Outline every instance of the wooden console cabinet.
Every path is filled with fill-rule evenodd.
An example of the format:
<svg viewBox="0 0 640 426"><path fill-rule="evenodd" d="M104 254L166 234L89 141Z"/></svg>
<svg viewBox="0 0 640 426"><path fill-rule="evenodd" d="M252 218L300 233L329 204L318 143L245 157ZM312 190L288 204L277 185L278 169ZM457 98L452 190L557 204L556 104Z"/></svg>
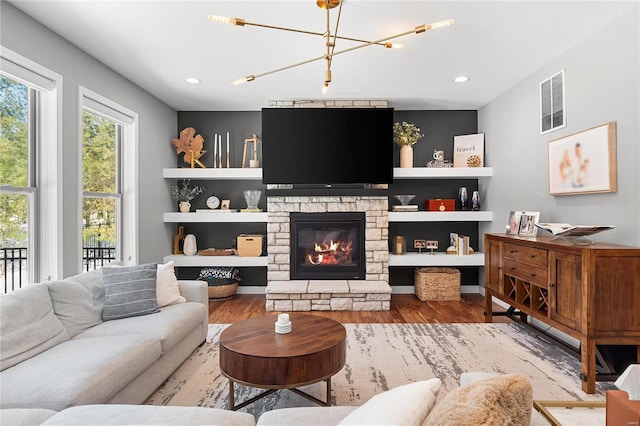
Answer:
<svg viewBox="0 0 640 426"><path fill-rule="evenodd" d="M548 237L521 237L503 234L486 234L484 238L485 246L485 322L492 322L492 298L496 297L519 311L551 326L579 340L580 348L582 390L590 394L595 393L597 345L627 345L635 347L636 361L640 363L640 248L600 243L578 245L564 239Z"/></svg>

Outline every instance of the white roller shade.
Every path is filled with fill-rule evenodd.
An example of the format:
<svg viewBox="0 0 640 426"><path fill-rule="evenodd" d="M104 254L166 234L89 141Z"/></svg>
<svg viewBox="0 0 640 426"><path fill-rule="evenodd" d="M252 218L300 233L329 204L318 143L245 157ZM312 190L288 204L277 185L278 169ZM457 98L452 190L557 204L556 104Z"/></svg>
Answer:
<svg viewBox="0 0 640 426"><path fill-rule="evenodd" d="M56 84L55 80L55 76L48 76L47 70L36 64L5 48L0 48L0 71L4 74L19 82L34 88L42 90L53 90Z"/></svg>
<svg viewBox="0 0 640 426"><path fill-rule="evenodd" d="M109 101L103 99L98 95L92 93L84 89L82 93L82 100L83 108L94 113L117 122L124 125L130 125L134 123L134 114L129 112L120 106L112 106Z"/></svg>

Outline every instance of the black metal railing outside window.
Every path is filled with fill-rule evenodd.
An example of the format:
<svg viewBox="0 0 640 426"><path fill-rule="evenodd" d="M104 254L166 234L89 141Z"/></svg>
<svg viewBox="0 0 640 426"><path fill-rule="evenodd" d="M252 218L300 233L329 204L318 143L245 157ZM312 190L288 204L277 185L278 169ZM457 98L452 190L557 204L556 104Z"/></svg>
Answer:
<svg viewBox="0 0 640 426"><path fill-rule="evenodd" d="M0 274L2 277L3 285L2 289L4 293L12 291L22 287L23 283L27 282L27 247L18 247L16 248L0 248Z"/></svg>
<svg viewBox="0 0 640 426"><path fill-rule="evenodd" d="M2 292L7 293L23 287L28 284L27 268L28 262L27 251L27 247L17 247L13 248L0 248L0 280L2 284ZM87 241L83 246L83 271L87 271L99 268L116 259L116 248L105 246L105 242L93 242Z"/></svg>

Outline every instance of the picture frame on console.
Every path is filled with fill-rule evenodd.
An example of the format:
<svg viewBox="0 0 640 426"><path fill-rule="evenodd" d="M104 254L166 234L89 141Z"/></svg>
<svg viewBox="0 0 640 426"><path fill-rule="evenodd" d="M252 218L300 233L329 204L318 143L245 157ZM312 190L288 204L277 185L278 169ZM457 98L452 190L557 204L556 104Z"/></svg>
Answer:
<svg viewBox="0 0 640 426"><path fill-rule="evenodd" d="M548 142L548 159L549 193L554 196L613 192L617 192L617 181L616 122L614 121L576 133L553 140Z"/></svg>
<svg viewBox="0 0 640 426"><path fill-rule="evenodd" d="M539 212L534 212L526 211L521 214L518 236L524 236L531 237L536 236L537 230L538 229L535 225L539 220Z"/></svg>
<svg viewBox="0 0 640 426"><path fill-rule="evenodd" d="M529 237L537 235L537 228L535 225L539 220L540 212L532 211L511 211L506 226L506 234L516 235Z"/></svg>

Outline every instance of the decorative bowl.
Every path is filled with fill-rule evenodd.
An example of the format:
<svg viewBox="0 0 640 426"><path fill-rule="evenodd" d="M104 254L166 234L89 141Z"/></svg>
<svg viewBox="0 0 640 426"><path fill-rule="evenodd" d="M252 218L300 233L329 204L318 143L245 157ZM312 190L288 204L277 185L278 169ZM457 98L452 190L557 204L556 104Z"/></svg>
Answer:
<svg viewBox="0 0 640 426"><path fill-rule="evenodd" d="M405 206L409 204L409 202L415 198L417 196L412 194L411 194L408 194L404 195L394 195L395 198L400 201L401 205Z"/></svg>

